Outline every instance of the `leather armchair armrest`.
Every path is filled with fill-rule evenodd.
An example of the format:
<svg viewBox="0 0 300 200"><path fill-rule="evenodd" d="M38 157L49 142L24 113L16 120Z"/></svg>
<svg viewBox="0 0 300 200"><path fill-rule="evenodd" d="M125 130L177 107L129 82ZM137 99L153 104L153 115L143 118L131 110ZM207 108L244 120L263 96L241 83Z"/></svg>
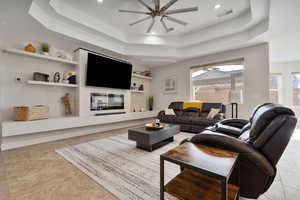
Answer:
<svg viewBox="0 0 300 200"><path fill-rule="evenodd" d="M242 159L246 159L250 161L253 165L257 166L257 168L261 170L265 173L270 176L274 176L276 173L275 169L273 167L269 161L260 153L256 150L249 144L243 141L236 138L219 133L206 130L200 134L198 134L192 137L189 141L190 142L197 144L201 144L210 146L235 152L239 153L241 158Z"/></svg>
<svg viewBox="0 0 300 200"><path fill-rule="evenodd" d="M249 121L244 119L237 119L231 118L229 119L225 119L219 122L219 123L224 125L236 127L241 129L242 128L248 123L249 123Z"/></svg>
<svg viewBox="0 0 300 200"><path fill-rule="evenodd" d="M159 112L157 116L158 119L162 119L162 115L163 117L165 115L165 111L163 110Z"/></svg>

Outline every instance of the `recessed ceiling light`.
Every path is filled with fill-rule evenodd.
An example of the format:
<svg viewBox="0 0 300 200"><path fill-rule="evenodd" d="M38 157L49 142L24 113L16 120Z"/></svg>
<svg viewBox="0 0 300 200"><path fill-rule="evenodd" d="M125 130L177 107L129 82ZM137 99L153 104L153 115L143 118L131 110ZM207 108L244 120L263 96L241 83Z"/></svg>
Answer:
<svg viewBox="0 0 300 200"><path fill-rule="evenodd" d="M155 32L151 32L151 35L156 35L156 33Z"/></svg>
<svg viewBox="0 0 300 200"><path fill-rule="evenodd" d="M217 10L221 8L221 4L216 4L214 8Z"/></svg>
<svg viewBox="0 0 300 200"><path fill-rule="evenodd" d="M103 0L97 0L98 3L103 3Z"/></svg>

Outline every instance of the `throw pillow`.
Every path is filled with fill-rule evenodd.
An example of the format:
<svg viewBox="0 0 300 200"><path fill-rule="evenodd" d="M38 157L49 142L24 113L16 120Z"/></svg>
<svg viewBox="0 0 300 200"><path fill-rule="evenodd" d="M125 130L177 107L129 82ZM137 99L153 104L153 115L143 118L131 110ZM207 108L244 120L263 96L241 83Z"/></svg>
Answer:
<svg viewBox="0 0 300 200"><path fill-rule="evenodd" d="M207 119L214 119L214 118L220 111L220 109L218 109L212 108L207 116Z"/></svg>
<svg viewBox="0 0 300 200"><path fill-rule="evenodd" d="M174 109L165 109L165 114L168 115L175 115L174 111L172 110Z"/></svg>

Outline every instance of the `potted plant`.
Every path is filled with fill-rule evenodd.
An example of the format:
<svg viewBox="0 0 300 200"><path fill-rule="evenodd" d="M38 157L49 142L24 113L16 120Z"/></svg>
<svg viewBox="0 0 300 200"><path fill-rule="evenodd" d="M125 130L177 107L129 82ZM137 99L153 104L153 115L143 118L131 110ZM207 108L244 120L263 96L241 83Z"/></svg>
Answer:
<svg viewBox="0 0 300 200"><path fill-rule="evenodd" d="M154 103L154 97L152 96L151 95L148 99L148 106L150 111L154 110L153 109Z"/></svg>
<svg viewBox="0 0 300 200"><path fill-rule="evenodd" d="M42 49L42 54L45 55L49 55L49 44L47 43L42 43L41 47Z"/></svg>

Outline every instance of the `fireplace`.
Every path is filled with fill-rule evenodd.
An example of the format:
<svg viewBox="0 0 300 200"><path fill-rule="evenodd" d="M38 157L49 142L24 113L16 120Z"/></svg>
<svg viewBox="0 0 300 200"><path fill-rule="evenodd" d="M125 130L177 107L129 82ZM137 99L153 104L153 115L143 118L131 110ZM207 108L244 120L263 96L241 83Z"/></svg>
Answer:
<svg viewBox="0 0 300 200"><path fill-rule="evenodd" d="M91 93L91 97L90 110L93 111L119 111L117 112L123 111L124 113L124 95L122 94L118 94L100 93Z"/></svg>

